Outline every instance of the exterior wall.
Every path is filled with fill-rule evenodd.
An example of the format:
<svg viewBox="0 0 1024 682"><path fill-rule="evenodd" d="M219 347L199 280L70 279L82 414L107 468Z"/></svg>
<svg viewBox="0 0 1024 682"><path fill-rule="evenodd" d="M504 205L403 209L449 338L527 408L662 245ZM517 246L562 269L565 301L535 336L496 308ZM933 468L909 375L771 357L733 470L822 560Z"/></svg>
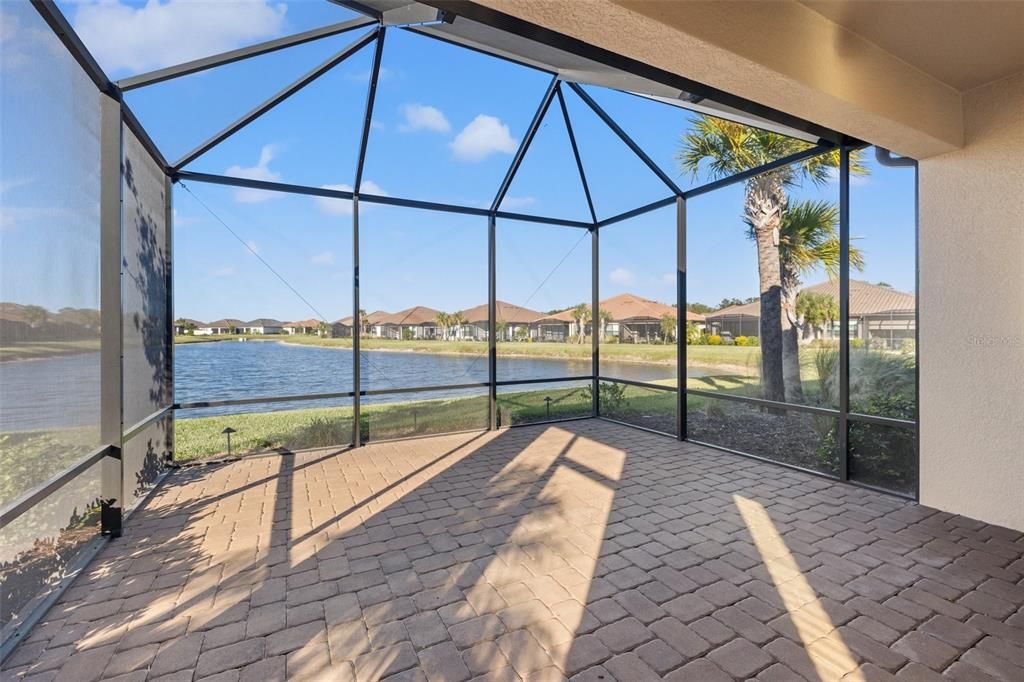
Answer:
<svg viewBox="0 0 1024 682"><path fill-rule="evenodd" d="M964 149L920 162L920 226L921 500L924 504L1024 531L1024 273L1024 73L965 93L966 144Z"/></svg>
<svg viewBox="0 0 1024 682"><path fill-rule="evenodd" d="M918 159L951 151L963 143L960 93L796 1L667 2L663 0L473 0L478 4L757 102Z"/></svg>

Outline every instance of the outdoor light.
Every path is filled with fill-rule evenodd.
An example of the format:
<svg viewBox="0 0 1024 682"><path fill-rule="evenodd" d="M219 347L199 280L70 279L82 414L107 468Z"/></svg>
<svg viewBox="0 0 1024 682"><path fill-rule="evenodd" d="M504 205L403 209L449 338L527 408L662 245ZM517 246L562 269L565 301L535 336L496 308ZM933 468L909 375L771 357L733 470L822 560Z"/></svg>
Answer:
<svg viewBox="0 0 1024 682"><path fill-rule="evenodd" d="M229 426L225 428L222 432L227 438L227 445L228 455L230 458L232 454L231 447L231 434L237 431Z"/></svg>
<svg viewBox="0 0 1024 682"><path fill-rule="evenodd" d="M552 399L550 396L548 396L544 398L544 399L546 406L546 418L550 420L550 406Z"/></svg>

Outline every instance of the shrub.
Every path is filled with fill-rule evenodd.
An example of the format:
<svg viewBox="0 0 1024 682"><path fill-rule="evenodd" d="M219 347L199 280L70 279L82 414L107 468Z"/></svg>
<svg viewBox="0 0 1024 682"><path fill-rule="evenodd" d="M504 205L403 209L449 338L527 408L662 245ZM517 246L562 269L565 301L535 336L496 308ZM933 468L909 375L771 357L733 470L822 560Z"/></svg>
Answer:
<svg viewBox="0 0 1024 682"><path fill-rule="evenodd" d="M853 348L860 349L864 348L865 344L863 339L856 338L858 339L850 339L850 347Z"/></svg>
<svg viewBox="0 0 1024 682"><path fill-rule="evenodd" d="M759 341L758 337L754 336L739 336L735 338L735 345L740 346L751 347L755 347L759 345Z"/></svg>
<svg viewBox="0 0 1024 682"><path fill-rule="evenodd" d="M722 341L723 341L721 336L717 334L713 334L708 337L708 344L713 346L722 345Z"/></svg>

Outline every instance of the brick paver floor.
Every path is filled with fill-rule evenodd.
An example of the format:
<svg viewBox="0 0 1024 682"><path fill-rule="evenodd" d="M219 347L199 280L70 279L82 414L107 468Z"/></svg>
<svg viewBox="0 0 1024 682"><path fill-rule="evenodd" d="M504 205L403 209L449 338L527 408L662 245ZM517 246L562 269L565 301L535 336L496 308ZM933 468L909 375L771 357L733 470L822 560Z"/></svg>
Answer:
<svg viewBox="0 0 1024 682"><path fill-rule="evenodd" d="M1024 538L1022 534L774 466L600 421L376 444L355 451L263 456L225 465L185 469L171 476L129 524L126 537L111 543L5 663L4 679L45 680L399 680L680 680L1024 680Z"/></svg>

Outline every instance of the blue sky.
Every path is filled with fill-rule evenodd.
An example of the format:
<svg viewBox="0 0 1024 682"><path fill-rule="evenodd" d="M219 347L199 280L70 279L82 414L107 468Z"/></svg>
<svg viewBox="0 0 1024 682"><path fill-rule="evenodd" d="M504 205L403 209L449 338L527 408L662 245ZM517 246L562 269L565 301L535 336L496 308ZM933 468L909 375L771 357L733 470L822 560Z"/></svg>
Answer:
<svg viewBox="0 0 1024 682"><path fill-rule="evenodd" d="M393 28L388 31L364 178L364 191L478 207L489 206L549 82L548 75ZM351 314L351 207L345 202L189 183L190 193L178 188L174 193L176 314L201 319L224 317L336 318ZM372 48L367 48L190 165L193 170L347 190L353 181ZM195 21L198 12L226 12L224 3L204 6L175 1L125 4L113 2L62 3L62 8L113 79L347 18L353 14L326 2L228 4L232 21ZM361 208L362 308L392 311L419 304L454 312L486 301L486 219L364 204ZM128 93L127 100L168 158L176 159L274 92L356 39L357 31ZM559 309L590 298L590 237L582 230L499 220L498 247L498 297L537 310ZM914 173L879 167L868 153L869 176L853 180L851 209L852 229L868 267L854 277L914 289ZM757 295L756 255L742 224L742 185L691 200L688 217L688 287L691 301L714 304L723 298ZM629 292L668 302L674 297L674 209L670 207L601 230L600 296ZM599 218L669 196L670 192L567 87L567 104ZM588 213L557 101L551 108L502 207L508 210L587 220ZM28 137L48 110L5 103L2 184L4 246L29 246L33 229L45 229L47 195L33 178L61 165L43 151L34 160L14 141ZM595 87L588 91L680 186L686 188L708 180L679 175L673 158L692 115L678 108ZM64 287L27 283L2 297L56 307L81 303ZM839 200L837 182L795 189L794 198ZM25 95L50 102L55 95L31 93L31 78L13 78L3 97ZM310 302L308 307L249 251L254 249ZM3 255L3 269L18 272L20 259ZM31 13L17 12L25 43ZM206 207L238 233L247 246L232 237ZM76 209L81 217L91 209L84 200ZM811 272L805 281L819 282L824 275Z"/></svg>

